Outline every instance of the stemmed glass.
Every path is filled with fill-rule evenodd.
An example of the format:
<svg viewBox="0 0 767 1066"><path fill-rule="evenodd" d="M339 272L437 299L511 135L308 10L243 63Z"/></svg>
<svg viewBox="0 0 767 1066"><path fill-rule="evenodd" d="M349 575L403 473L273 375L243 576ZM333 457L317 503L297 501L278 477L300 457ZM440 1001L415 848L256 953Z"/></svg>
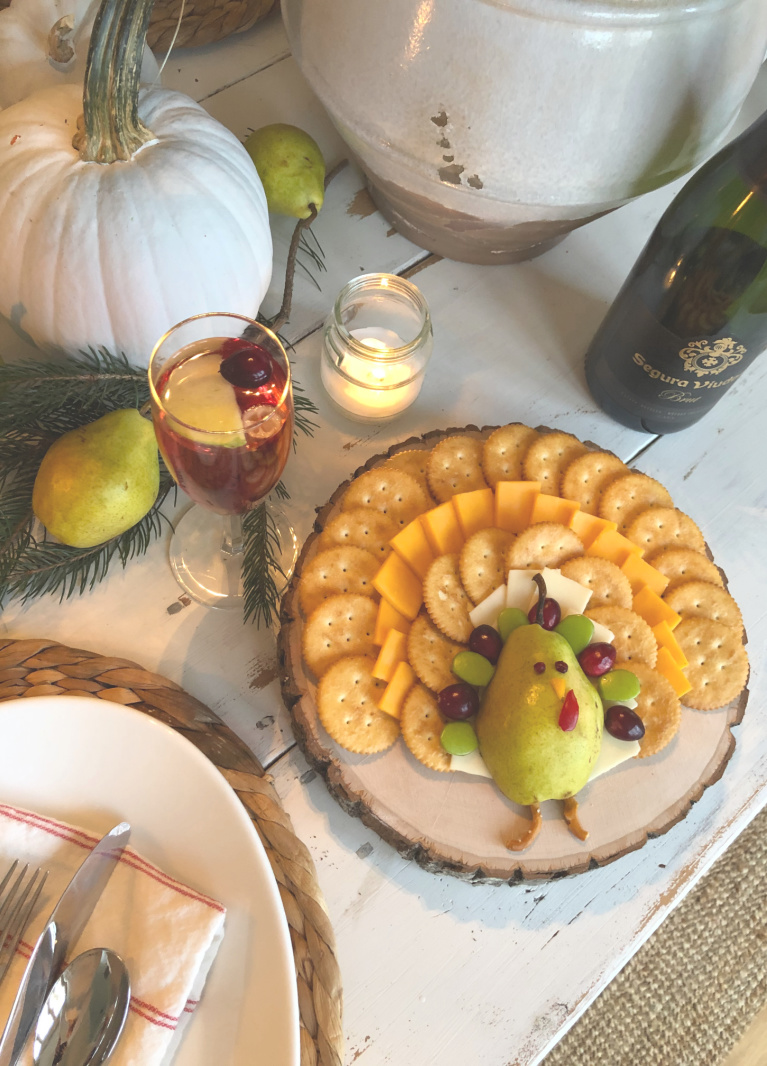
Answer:
<svg viewBox="0 0 767 1066"><path fill-rule="evenodd" d="M160 451L175 481L195 503L177 522L170 546L170 562L176 578L190 596L208 606L227 608L242 606L243 514L265 499L280 479L292 444L294 419L290 366L284 348L274 333L263 325L237 314L211 313L189 318L170 329L157 343L150 358L149 379L153 420ZM297 554L297 540L282 509L267 502L280 544L280 564L287 578L291 574Z"/></svg>

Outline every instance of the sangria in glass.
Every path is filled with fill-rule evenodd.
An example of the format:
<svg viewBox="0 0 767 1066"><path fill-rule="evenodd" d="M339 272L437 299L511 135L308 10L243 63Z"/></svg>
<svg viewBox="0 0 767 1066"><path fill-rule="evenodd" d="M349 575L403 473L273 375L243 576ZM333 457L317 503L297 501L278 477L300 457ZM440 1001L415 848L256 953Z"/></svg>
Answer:
<svg viewBox="0 0 767 1066"><path fill-rule="evenodd" d="M266 499L281 478L292 444L294 419L289 360L282 345L271 329L236 314L212 313L189 318L170 329L155 346L148 366L153 420L160 451L174 479L195 503L177 522L170 546L170 562L178 582L196 601L224 609L242 605L243 514ZM268 502L280 544L280 565L287 579L291 574L297 554L297 540L282 509Z"/></svg>

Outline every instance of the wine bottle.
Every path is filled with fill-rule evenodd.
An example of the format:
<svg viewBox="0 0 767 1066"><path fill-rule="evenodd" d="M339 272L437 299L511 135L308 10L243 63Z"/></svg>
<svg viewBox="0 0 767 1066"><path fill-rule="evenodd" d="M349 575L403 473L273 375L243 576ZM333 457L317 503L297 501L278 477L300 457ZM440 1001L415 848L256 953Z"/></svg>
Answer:
<svg viewBox="0 0 767 1066"><path fill-rule="evenodd" d="M586 380L596 401L615 420L640 431L662 434L687 428L706 414L767 345L767 112L710 160L683 186L663 215L596 334L586 354Z"/></svg>

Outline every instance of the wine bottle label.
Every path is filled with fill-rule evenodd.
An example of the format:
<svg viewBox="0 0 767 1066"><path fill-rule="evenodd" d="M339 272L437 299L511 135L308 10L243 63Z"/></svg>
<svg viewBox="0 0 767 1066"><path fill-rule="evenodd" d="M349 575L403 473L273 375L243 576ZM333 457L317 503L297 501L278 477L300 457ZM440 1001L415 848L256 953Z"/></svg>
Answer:
<svg viewBox="0 0 767 1066"><path fill-rule="evenodd" d="M733 384L750 361L746 347L735 337L681 339L663 327L643 304L637 301L619 325L622 338L635 338L635 346L627 346L624 339L622 355L614 339L607 342L607 348L612 350L610 365L628 394L632 394L640 411L656 413L670 405L695 406L698 410L707 409L714 404L724 390Z"/></svg>

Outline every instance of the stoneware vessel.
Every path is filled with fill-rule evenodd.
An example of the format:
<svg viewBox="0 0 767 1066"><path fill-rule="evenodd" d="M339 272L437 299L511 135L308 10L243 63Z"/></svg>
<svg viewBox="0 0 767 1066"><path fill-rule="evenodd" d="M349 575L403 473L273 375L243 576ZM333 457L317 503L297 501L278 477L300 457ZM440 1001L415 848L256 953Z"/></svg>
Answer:
<svg viewBox="0 0 767 1066"><path fill-rule="evenodd" d="M767 0L382 0L282 0L283 15L295 59L367 176L375 204L400 231L420 246L451 258L480 263L502 263L527 258L545 250L572 229L690 170L720 146L755 78L767 49Z"/></svg>

